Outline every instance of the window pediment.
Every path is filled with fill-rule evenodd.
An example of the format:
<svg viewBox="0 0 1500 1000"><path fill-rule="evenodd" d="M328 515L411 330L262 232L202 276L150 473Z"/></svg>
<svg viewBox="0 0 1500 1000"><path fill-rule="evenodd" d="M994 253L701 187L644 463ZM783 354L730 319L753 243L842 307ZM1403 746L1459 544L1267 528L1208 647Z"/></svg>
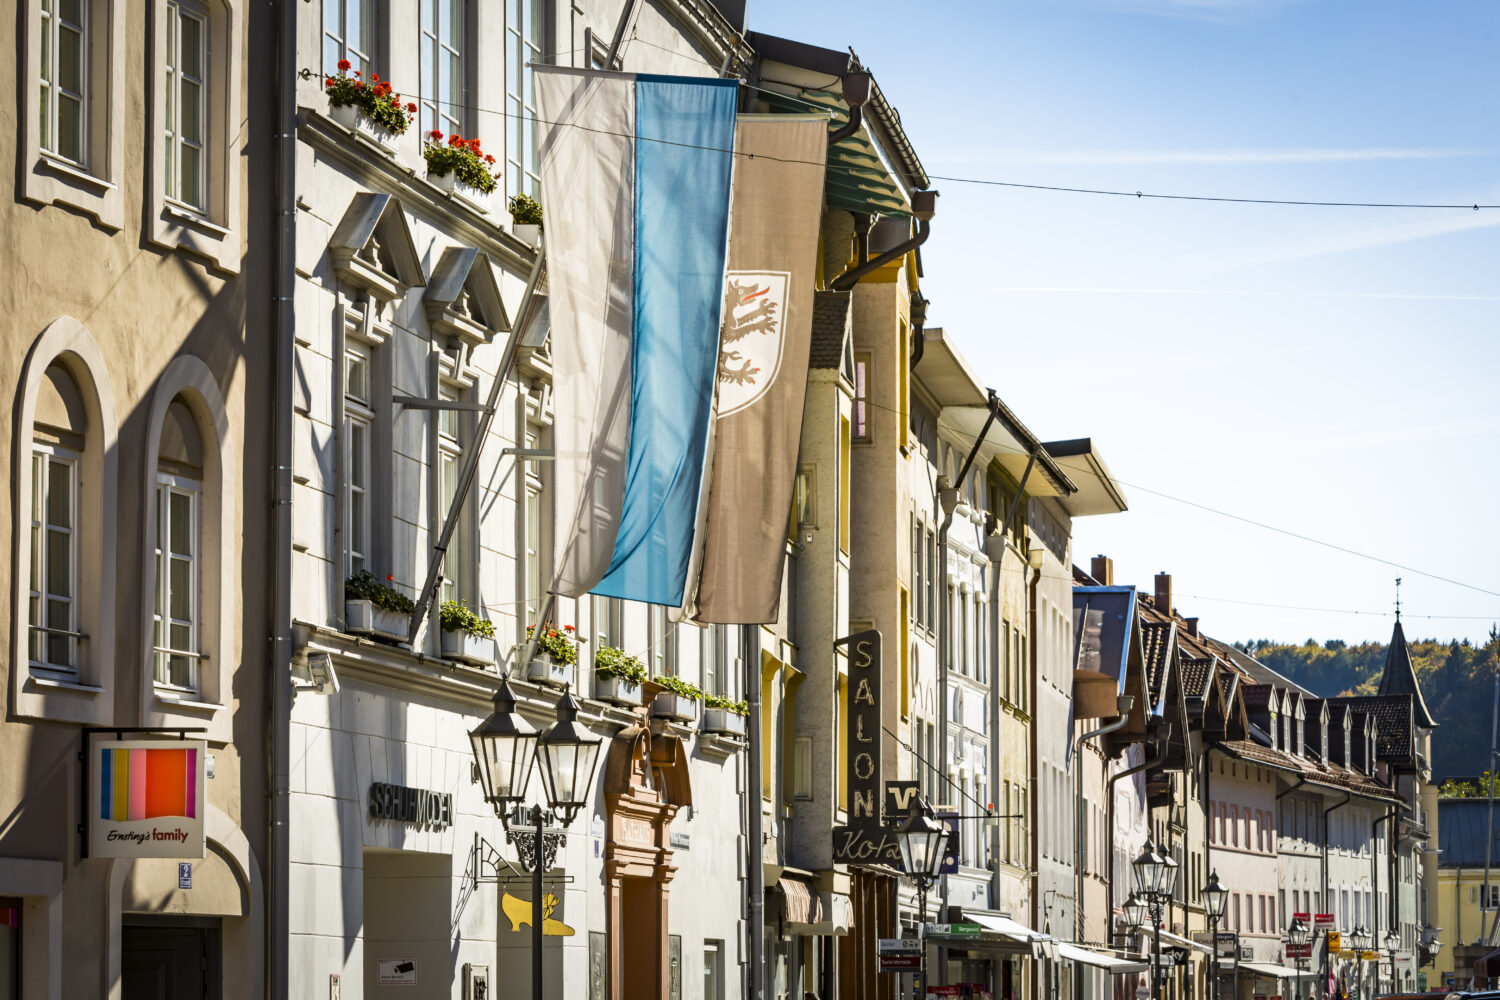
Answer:
<svg viewBox="0 0 1500 1000"><path fill-rule="evenodd" d="M489 342L497 332L509 332L511 326L490 261L486 255L472 247L451 247L444 250L428 282L423 301L432 332L455 337L470 347Z"/></svg>
<svg viewBox="0 0 1500 1000"><path fill-rule="evenodd" d="M411 288L426 285L421 263L399 200L392 195L363 192L355 195L330 240L329 251L335 273L342 279L369 292L382 303L402 297Z"/></svg>

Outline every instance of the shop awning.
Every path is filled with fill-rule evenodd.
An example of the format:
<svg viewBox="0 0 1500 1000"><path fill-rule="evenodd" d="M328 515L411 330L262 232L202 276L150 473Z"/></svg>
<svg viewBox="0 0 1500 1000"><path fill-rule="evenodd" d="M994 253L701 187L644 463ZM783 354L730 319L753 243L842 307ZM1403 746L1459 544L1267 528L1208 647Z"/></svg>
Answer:
<svg viewBox="0 0 1500 1000"><path fill-rule="evenodd" d="M781 891L784 901L784 919L787 924L815 924L822 919L819 895L810 888L807 883L794 878L782 877L777 880L777 888Z"/></svg>
<svg viewBox="0 0 1500 1000"><path fill-rule="evenodd" d="M1058 947L1059 956L1063 959L1093 966L1107 971L1113 974L1145 973L1150 967L1148 963L1126 959L1104 953L1079 945L1061 943Z"/></svg>
<svg viewBox="0 0 1500 1000"><path fill-rule="evenodd" d="M1029 943L1050 937L1033 930L1020 923L1005 917L965 911L964 916L967 921L978 924L987 930L995 932L1021 943Z"/></svg>
<svg viewBox="0 0 1500 1000"><path fill-rule="evenodd" d="M1198 951L1204 954L1212 954L1212 950L1209 946L1169 932L1162 929L1160 936L1162 940Z"/></svg>
<svg viewBox="0 0 1500 1000"><path fill-rule="evenodd" d="M1238 969L1249 970L1259 975L1282 979L1295 978L1299 976L1311 977L1316 975L1315 971L1310 970L1299 972L1296 968L1273 964L1242 961L1238 963Z"/></svg>

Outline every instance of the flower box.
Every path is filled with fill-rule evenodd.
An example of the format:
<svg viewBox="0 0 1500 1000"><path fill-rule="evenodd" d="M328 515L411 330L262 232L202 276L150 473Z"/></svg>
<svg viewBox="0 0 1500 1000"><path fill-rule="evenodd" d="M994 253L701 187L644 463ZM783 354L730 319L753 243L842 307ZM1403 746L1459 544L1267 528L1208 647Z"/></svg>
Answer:
<svg viewBox="0 0 1500 1000"><path fill-rule="evenodd" d="M397 133L386 130L370 120L360 113L358 107L352 104L345 104L330 107L330 117L336 122L368 138L380 148L390 154L394 154L399 137Z"/></svg>
<svg viewBox="0 0 1500 1000"><path fill-rule="evenodd" d="M622 677L606 676L596 673L594 679L594 697L624 707L635 707L642 705L642 689L640 684Z"/></svg>
<svg viewBox="0 0 1500 1000"><path fill-rule="evenodd" d="M683 722L691 722L697 718L699 700L669 691L661 691L654 698L651 707L651 715L655 717L671 719Z"/></svg>
<svg viewBox="0 0 1500 1000"><path fill-rule="evenodd" d="M728 709L710 707L705 708L701 727L704 732L726 734L744 738L747 732L747 721L746 717Z"/></svg>
<svg viewBox="0 0 1500 1000"><path fill-rule="evenodd" d="M496 661L494 637L475 636L461 630L440 630L441 644L441 655L445 658L480 666L492 666Z"/></svg>
<svg viewBox="0 0 1500 1000"><path fill-rule="evenodd" d="M346 600L345 607L346 632L366 634L385 639L404 642L407 638L408 616L380 608L367 600Z"/></svg>
<svg viewBox="0 0 1500 1000"><path fill-rule="evenodd" d="M533 247L539 244L542 226L535 224L513 223L511 227L512 233L516 239L528 246Z"/></svg>
<svg viewBox="0 0 1500 1000"><path fill-rule="evenodd" d="M453 171L439 176L429 173L426 178L439 189L449 194L456 200L467 205L480 213L489 213L492 208L492 193L486 193L457 179Z"/></svg>
<svg viewBox="0 0 1500 1000"><path fill-rule="evenodd" d="M526 677L529 681L551 687L564 688L568 687L571 681L571 665L557 660L547 653L538 653L528 664Z"/></svg>

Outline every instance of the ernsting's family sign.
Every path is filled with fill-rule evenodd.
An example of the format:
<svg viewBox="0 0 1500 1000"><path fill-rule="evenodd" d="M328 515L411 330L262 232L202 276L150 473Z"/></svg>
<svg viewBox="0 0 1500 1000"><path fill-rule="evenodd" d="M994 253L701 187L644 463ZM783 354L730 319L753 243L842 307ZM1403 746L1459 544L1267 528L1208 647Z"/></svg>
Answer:
<svg viewBox="0 0 1500 1000"><path fill-rule="evenodd" d="M833 828L833 859L835 863L899 864L899 849L893 833L881 824L880 806L883 793L881 774L881 715L880 700L882 681L881 633L871 628L839 641L849 646L849 688L846 737L847 753L848 825Z"/></svg>
<svg viewBox="0 0 1500 1000"><path fill-rule="evenodd" d="M89 851L90 857L139 858L203 858L206 851L204 779L205 740L97 740L85 751L94 755L90 772Z"/></svg>

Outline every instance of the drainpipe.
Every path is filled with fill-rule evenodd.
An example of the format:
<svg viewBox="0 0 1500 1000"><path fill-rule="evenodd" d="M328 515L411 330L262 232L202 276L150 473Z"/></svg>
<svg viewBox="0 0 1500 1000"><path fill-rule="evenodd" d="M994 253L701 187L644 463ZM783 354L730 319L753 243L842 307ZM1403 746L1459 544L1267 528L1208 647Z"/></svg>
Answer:
<svg viewBox="0 0 1500 1000"><path fill-rule="evenodd" d="M930 235L930 222L935 212L935 204L938 192L934 190L920 190L912 193L911 199L913 216L919 221L917 235L875 257L846 270L832 280L828 286L835 291L847 291L855 287L862 277L922 246Z"/></svg>
<svg viewBox="0 0 1500 1000"><path fill-rule="evenodd" d="M293 425L294 314L296 197L295 188L297 93L297 22L300 4L281 4L276 40L278 45L275 174L276 231L273 310L275 334L272 495L273 582L270 605L271 646L268 676L269 802L266 951L266 996L287 996L290 992L289 959L289 763L292 690L291 579Z"/></svg>
<svg viewBox="0 0 1500 1000"><path fill-rule="evenodd" d="M912 349L909 361L909 371L914 371L924 355L925 349L925 323L929 301L917 291L912 299L909 307L912 335Z"/></svg>
<svg viewBox="0 0 1500 1000"><path fill-rule="evenodd" d="M1162 730L1157 742L1160 749L1157 756L1113 775L1108 779L1106 789L1106 826L1111 832L1111 841L1113 844L1114 824L1114 794L1115 784L1121 780L1163 765L1168 755L1171 730L1171 724L1163 721ZM1113 914L1113 887L1115 883L1114 864L1114 852L1111 851L1107 866L1107 881L1109 888L1111 917Z"/></svg>
<svg viewBox="0 0 1500 1000"><path fill-rule="evenodd" d="M748 809L747 864L749 908L749 990L746 1000L764 1000L764 919L765 893L763 859L764 840L762 794L762 730L760 625L743 625L742 635L746 688L748 745L747 762L747 791Z"/></svg>
<svg viewBox="0 0 1500 1000"><path fill-rule="evenodd" d="M849 109L849 118L844 126L829 134L827 144L831 147L854 135L862 126L862 110L869 98L871 82L871 75L868 71L859 70L845 74L841 83L842 96Z"/></svg>
<svg viewBox="0 0 1500 1000"><path fill-rule="evenodd" d="M1114 721L1100 728L1087 732L1078 738L1074 755L1075 765L1075 941L1085 941L1083 909L1084 875L1083 868L1084 840L1081 818L1083 814L1082 750L1088 740L1115 732L1124 727L1128 721L1128 714L1135 703L1132 695L1120 695L1117 699L1117 707L1119 714ZM1074 997L1083 997L1083 970L1080 963L1075 963Z"/></svg>
<svg viewBox="0 0 1500 1000"><path fill-rule="evenodd" d="M1378 852L1373 848L1378 827L1383 823L1392 823L1398 813L1398 808L1393 806L1382 816L1374 820L1371 825L1371 872L1372 890L1374 894L1373 910L1379 910L1378 878ZM1382 949L1382 936L1379 931L1378 913L1372 912L1372 947L1378 954ZM1393 880L1389 884L1390 898L1392 902L1387 915L1390 920L1388 930L1394 928L1394 906L1395 886ZM1375 978L1378 990L1379 976L1379 960L1377 957ZM1388 827L1389 832L1394 833L1393 827ZM1391 836L1390 840L1394 844L1395 838Z"/></svg>
<svg viewBox="0 0 1500 1000"><path fill-rule="evenodd" d="M1330 896L1328 862L1328 819L1332 812L1348 804L1352 799L1352 792L1346 792L1344 800L1324 810L1323 817L1321 869L1325 912L1332 912L1333 908ZM1324 953L1321 966L1322 980L1319 993L1325 992L1327 983L1329 960L1326 933L1324 939Z"/></svg>

